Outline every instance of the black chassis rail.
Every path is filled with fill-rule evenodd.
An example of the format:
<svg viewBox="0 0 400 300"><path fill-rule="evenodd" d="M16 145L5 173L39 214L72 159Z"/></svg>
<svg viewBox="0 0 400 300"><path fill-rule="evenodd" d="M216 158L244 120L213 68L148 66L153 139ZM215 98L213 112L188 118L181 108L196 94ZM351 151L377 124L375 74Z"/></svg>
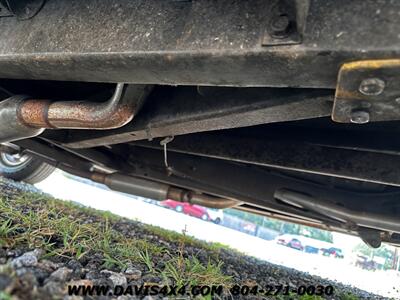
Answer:
<svg viewBox="0 0 400 300"><path fill-rule="evenodd" d="M398 19L400 3L396 1L357 0L353 1L298 0L206 1L171 1L159 0L149 1L111 0L48 0L37 14L30 19L22 20L15 17L0 17L0 78L10 78L113 82L150 83L173 85L193 85L301 87L335 88L338 69L344 62L370 58L391 58L400 56L400 23ZM271 34L271 23L281 14L288 16L287 37L275 36L283 33L274 27Z"/></svg>

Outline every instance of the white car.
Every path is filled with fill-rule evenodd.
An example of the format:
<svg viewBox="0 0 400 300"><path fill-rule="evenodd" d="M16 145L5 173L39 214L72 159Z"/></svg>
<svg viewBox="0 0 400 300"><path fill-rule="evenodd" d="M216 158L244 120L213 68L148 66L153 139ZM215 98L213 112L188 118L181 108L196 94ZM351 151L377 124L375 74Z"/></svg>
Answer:
<svg viewBox="0 0 400 300"><path fill-rule="evenodd" d="M211 221L217 224L220 224L222 222L223 218L223 211L224 210L220 209L207 208L207 211L209 215Z"/></svg>

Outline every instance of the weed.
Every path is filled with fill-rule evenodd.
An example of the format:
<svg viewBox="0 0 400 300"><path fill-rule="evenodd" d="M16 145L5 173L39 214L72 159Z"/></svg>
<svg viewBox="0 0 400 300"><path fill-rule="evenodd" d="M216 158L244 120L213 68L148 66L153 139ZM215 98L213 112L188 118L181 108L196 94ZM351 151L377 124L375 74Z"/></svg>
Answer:
<svg viewBox="0 0 400 300"><path fill-rule="evenodd" d="M360 299L356 296L350 293L346 293L344 292L340 294L339 297L340 300L357 300Z"/></svg>
<svg viewBox="0 0 400 300"><path fill-rule="evenodd" d="M103 257L103 267L124 269L130 263L137 263L144 264L151 274L162 276L166 281L173 280L177 285L191 284L214 285L226 285L230 283L231 278L222 274L221 269L222 263L213 263L211 259L204 265L195 257L185 257L184 252L187 245L205 249L212 253L217 254L224 246L220 244L210 244L202 242L186 235L186 231L182 234L147 225L136 225L143 226L145 231L171 243L178 243L178 253L165 263L164 267L160 270L155 267L153 261L168 251L164 248L143 239L128 238L113 228L113 224L122 219L108 212L100 212L90 208L86 208L71 202L63 202L46 196L33 194L24 194L10 199L0 199L0 238L1 246L9 248L20 246L31 249L38 248L46 250L46 257L55 256L59 257L81 259L94 253L100 253Z"/></svg>
<svg viewBox="0 0 400 300"><path fill-rule="evenodd" d="M301 297L300 295L298 299L301 300L322 300L324 299L320 296L312 295L302 295Z"/></svg>
<svg viewBox="0 0 400 300"><path fill-rule="evenodd" d="M4 291L0 291L0 300L9 300L13 299L11 295L8 293Z"/></svg>
<svg viewBox="0 0 400 300"><path fill-rule="evenodd" d="M145 264L148 269L150 273L154 273L154 270L152 260L147 249L143 250L145 251L139 251L139 256L142 262Z"/></svg>

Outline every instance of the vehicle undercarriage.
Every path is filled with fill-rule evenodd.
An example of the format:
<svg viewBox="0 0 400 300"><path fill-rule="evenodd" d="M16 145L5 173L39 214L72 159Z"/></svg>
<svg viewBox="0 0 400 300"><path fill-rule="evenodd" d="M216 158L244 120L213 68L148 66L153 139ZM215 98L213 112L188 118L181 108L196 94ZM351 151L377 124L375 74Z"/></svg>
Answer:
<svg viewBox="0 0 400 300"><path fill-rule="evenodd" d="M22 1L0 1L0 150L9 156L26 155L73 174L101 182L116 190L162 200L167 198L221 208L230 207L311 226L359 235L370 246L379 247L382 241L400 244L400 143L397 139L400 127L400 1L325 1L321 0L247 1L199 1L58 0L46 1L26 0Z"/></svg>

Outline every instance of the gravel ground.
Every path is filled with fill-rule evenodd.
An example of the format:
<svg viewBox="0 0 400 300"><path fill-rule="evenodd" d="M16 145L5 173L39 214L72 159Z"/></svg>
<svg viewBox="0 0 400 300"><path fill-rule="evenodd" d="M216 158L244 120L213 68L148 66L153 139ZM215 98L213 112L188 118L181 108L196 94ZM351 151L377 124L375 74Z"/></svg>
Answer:
<svg viewBox="0 0 400 300"><path fill-rule="evenodd" d="M46 256L46 249L38 248L26 244L22 246L9 244L3 245L0 249L0 299L94 299L86 296L68 296L66 286L70 284L93 286L94 285L123 286L149 284L176 284L173 278L164 278L161 273L152 272L150 268L163 269L174 256L180 255L185 258L191 258L196 257L196 261L205 266L211 261L218 266L220 273L231 277L230 286L235 284L264 286L281 284L296 288L302 285L332 285L334 289L334 296L324 296L323 299L386 299L361 290L280 266L275 265L246 256L225 247L221 247L214 251L212 247L203 247L201 242L182 246L178 238L164 238L162 230L155 231L140 223L122 218L116 218L112 220L112 229L129 238L147 241L154 245L167 248L168 252L160 253L152 257L151 266L145 263L129 262L124 265L104 266L105 253L90 253L77 259L66 256ZM36 189L29 185L17 183L0 178L0 198L8 200L18 197L22 193L41 193ZM263 297L257 296L235 297L230 295L226 292L223 299L322 299L318 297L296 296ZM86 224L98 222L99 216L83 210L79 215L73 216ZM140 299L130 296L119 296L112 299ZM159 299L147 295L144 299ZM29 213L29 207L25 207L25 213ZM104 296L95 299L111 299ZM5 219L0 219L3 224ZM2 225L0 222L0 234Z"/></svg>

